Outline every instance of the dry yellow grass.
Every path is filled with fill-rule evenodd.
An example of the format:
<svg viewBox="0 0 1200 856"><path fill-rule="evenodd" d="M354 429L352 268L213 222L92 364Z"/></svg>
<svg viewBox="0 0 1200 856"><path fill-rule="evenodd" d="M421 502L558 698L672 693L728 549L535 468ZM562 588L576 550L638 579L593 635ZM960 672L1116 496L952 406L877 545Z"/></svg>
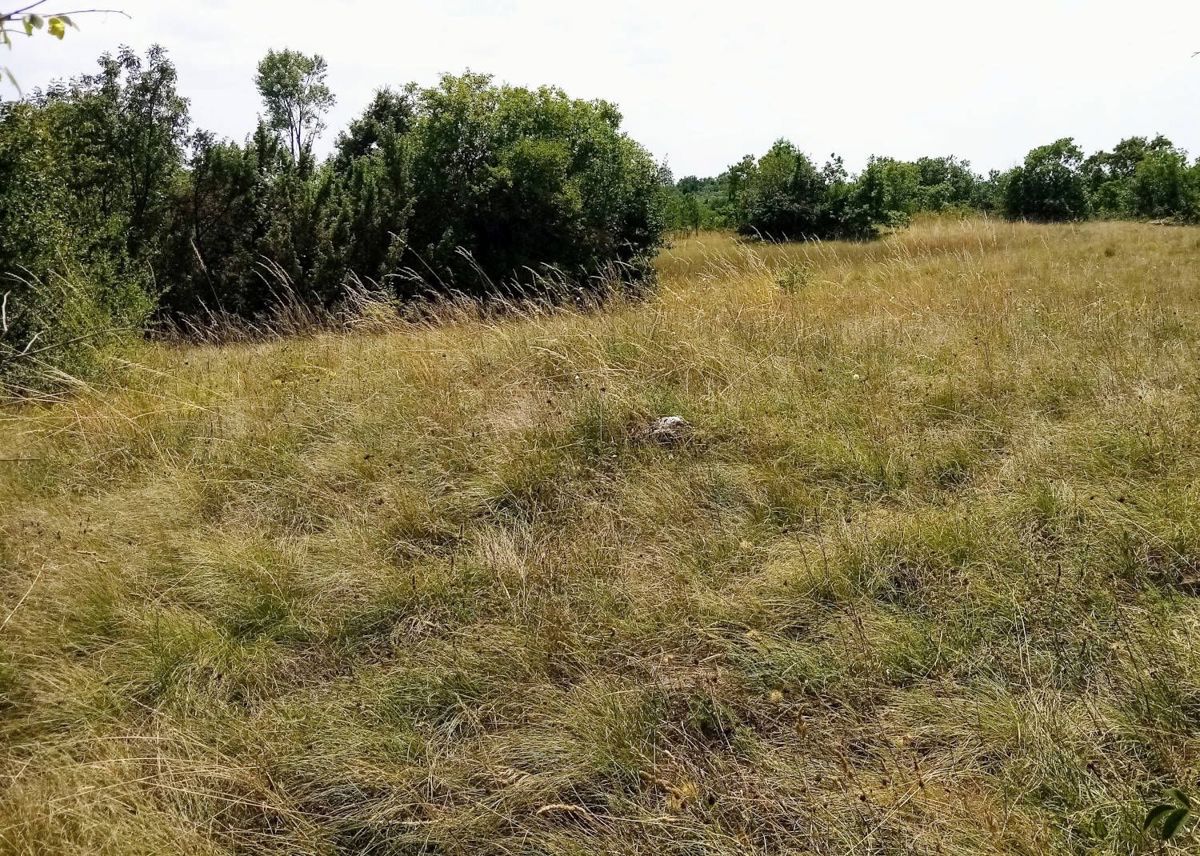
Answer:
<svg viewBox="0 0 1200 856"><path fill-rule="evenodd" d="M29 854L908 853L1129 853L1156 849L1139 830L1148 803L1200 774L1200 608L1200 230L1099 223L1071 227L929 220L876 244L745 247L719 235L683 242L663 256L661 293L592 312L548 312L223 347L145 347L110 386L85 387L60 403L7 408L0 419L0 852ZM663 448L639 438L650 419L673 413L695 427L687 444Z"/></svg>

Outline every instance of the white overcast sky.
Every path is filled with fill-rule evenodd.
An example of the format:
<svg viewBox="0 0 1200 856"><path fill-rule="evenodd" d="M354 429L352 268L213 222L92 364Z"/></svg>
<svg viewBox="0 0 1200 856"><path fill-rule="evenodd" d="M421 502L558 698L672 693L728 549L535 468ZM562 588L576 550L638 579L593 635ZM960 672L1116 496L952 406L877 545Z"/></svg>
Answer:
<svg viewBox="0 0 1200 856"><path fill-rule="evenodd" d="M193 123L241 140L253 128L260 105L251 78L257 61L268 48L288 47L326 55L337 102L323 148L383 84L433 83L441 72L481 71L518 85L558 84L573 96L614 100L625 114L625 129L678 175L715 174L745 153L759 153L783 135L820 160L835 150L855 169L872 153L906 157L953 152L981 169L1009 167L1032 146L1073 135L1088 151L1110 146L1123 136L1162 133L1200 155L1200 39L1200 0L860 0L721 2L702 0L428 0L189 0L96 0L130 14L81 16L65 40L18 41L9 56L0 55L26 89L92 69L96 56L123 43L142 49L157 41L167 47L179 70L181 92L191 99Z"/></svg>

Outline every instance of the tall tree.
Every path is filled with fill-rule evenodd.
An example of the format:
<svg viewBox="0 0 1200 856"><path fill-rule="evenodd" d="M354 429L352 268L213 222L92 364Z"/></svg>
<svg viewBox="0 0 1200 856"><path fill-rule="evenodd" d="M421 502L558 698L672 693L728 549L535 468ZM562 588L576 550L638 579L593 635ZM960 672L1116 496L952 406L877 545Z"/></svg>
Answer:
<svg viewBox="0 0 1200 856"><path fill-rule="evenodd" d="M163 48L155 44L142 57L127 47L101 57L99 73L55 83L32 99L42 108L55 142L59 178L70 190L70 219L87 224L103 224L112 245L123 244L131 262L151 261L167 219L170 185L182 165L183 145L189 121L187 100L178 94L176 69Z"/></svg>
<svg viewBox="0 0 1200 856"><path fill-rule="evenodd" d="M286 138L293 162L298 160L325 128L324 115L337 101L326 83L328 68L325 58L316 54L309 56L289 49L280 51L271 50L259 63L255 82L266 107L267 119L271 127Z"/></svg>
<svg viewBox="0 0 1200 856"><path fill-rule="evenodd" d="M1022 165L1010 170L1005 189L1005 212L1010 218L1040 221L1071 221L1085 218L1089 213L1089 202L1083 170L1083 153L1072 138L1063 138L1053 143L1035 148L1028 153Z"/></svg>

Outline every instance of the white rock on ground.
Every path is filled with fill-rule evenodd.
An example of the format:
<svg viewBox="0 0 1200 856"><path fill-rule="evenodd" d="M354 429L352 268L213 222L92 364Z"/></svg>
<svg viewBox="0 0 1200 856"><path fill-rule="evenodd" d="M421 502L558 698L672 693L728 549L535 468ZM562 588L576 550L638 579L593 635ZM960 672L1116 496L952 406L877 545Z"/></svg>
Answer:
<svg viewBox="0 0 1200 856"><path fill-rule="evenodd" d="M691 429L690 424L680 416L665 416L654 421L646 428L646 438L662 445L670 445L680 443L689 436Z"/></svg>

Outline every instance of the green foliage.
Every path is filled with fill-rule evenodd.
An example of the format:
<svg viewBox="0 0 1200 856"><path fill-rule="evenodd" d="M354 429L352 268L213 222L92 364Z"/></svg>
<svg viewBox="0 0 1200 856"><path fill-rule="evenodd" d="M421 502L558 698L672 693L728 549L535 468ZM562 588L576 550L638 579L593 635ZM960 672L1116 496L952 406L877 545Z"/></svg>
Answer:
<svg viewBox="0 0 1200 856"><path fill-rule="evenodd" d="M269 226L267 215L272 210L270 177L276 174L286 156L275 135L263 126L246 146L218 141L208 132L197 132L190 141L188 168L173 187L172 224L163 255L163 279L168 284L161 298L164 309L175 315L198 315L209 309L249 315L264 308L266 295L256 286L259 257Z"/></svg>
<svg viewBox="0 0 1200 856"><path fill-rule="evenodd" d="M559 89L546 87L535 90L493 84L487 76L469 74L459 77L445 75L439 85L416 92L416 120L409 138L412 150L413 213L408 225L408 254L460 289L479 292L502 280L527 278L531 272L553 268L573 280L595 275L614 262L634 278L647 275L664 226L659 193L660 171L649 154L620 131L621 114L609 102L573 100Z"/></svg>
<svg viewBox="0 0 1200 856"><path fill-rule="evenodd" d="M212 310L253 317L279 298L279 287L291 288L304 302L336 303L352 275L377 284L402 297L431 290L484 294L545 277L579 283L605 273L627 280L646 278L664 226L659 170L647 152L619 131L620 115L611 104L571 99L559 89L495 86L486 75L445 76L436 87L380 90L365 111L338 137L332 157L324 164L292 160L288 141L277 142L265 124L245 145L218 142L205 134L194 139L190 165L176 191L175 224L168 253L171 286L163 305L170 314L190 316Z"/></svg>
<svg viewBox="0 0 1200 856"><path fill-rule="evenodd" d="M904 225L915 213L960 210L995 210L993 181L981 178L971 170L969 163L951 156L918 158L915 162L872 156L863 172L851 177L836 154L820 171L811 160L786 140L780 140L759 160L748 155L717 178L686 177L666 191L669 228L686 232L717 228L734 228L743 233L774 237L863 238L875 236L884 228Z"/></svg>
<svg viewBox="0 0 1200 856"><path fill-rule="evenodd" d="M38 162L32 168L52 177L60 193L43 199L45 219L55 219L76 245L75 256L89 268L99 264L125 276L146 277L167 226L171 187L180 170L180 160L188 123L188 102L176 93L176 70L161 47L154 46L143 59L129 49L100 57L100 72L54 86L25 105L13 105L0 115L3 131L17 150L27 146ZM47 270L29 262L45 261L24 251L25 242L8 243L21 258L1 260L0 270L11 270L15 261L41 277Z"/></svg>
<svg viewBox="0 0 1200 856"><path fill-rule="evenodd" d="M1 375L11 383L18 372L22 386L36 386L28 367L36 365L41 377L53 379L58 371L86 375L87 363L81 346L142 326L151 305L154 276L168 222L172 188L180 169L179 159L188 122L186 101L175 93L175 69L157 46L142 59L128 49L100 58L100 72L55 86L26 103L6 105L0 113L0 274L8 276L9 315L5 329Z"/></svg>
<svg viewBox="0 0 1200 856"><path fill-rule="evenodd" d="M738 225L740 231L780 239L816 237L830 237L825 231L826 208L829 194L825 178L811 160L786 140L779 140L756 162L745 183L744 207L745 217Z"/></svg>
<svg viewBox="0 0 1200 856"><path fill-rule="evenodd" d="M310 153L312 142L325 128L323 117L337 100L325 82L329 67L321 55L308 56L293 50L270 50L258 65L255 83L263 100L270 127L284 137L293 161L299 161L305 153Z"/></svg>
<svg viewBox="0 0 1200 856"><path fill-rule="evenodd" d="M721 188L725 200L711 205L715 224L735 226L740 232L776 238L871 238L885 228L903 225L916 212L987 207L987 183L971 171L969 163L950 157L924 157L912 162L873 156L860 174L851 177L836 154L822 169L788 141L780 140L761 158L746 157L717 179L693 180L699 188L710 182Z"/></svg>
<svg viewBox="0 0 1200 856"><path fill-rule="evenodd" d="M1131 211L1136 217L1155 218L1178 218L1194 222L1200 214L1200 171L1195 167L1190 167L1183 152L1175 148L1148 153L1137 166L1130 182Z"/></svg>
<svg viewBox="0 0 1200 856"><path fill-rule="evenodd" d="M923 157L913 161L901 161L889 158L872 158L859 180L864 186L861 191L880 221L903 219L921 212L939 212L951 210L963 210L981 207L984 181L971 170L969 163L950 156L940 157Z"/></svg>
<svg viewBox="0 0 1200 856"><path fill-rule="evenodd" d="M0 113L0 321L0 382L6 389L35 391L55 387L69 376L86 378L97 366L101 347L140 329L154 306L143 279L131 274L120 231L124 220L116 213L106 216L92 196L78 195L73 176L65 171L74 132L81 132L85 125L68 103L55 101L40 107L24 103L6 105ZM116 250L110 254L104 247L115 244Z"/></svg>
<svg viewBox="0 0 1200 856"><path fill-rule="evenodd" d="M1010 218L1035 220L1043 222L1081 220L1089 215L1089 202L1082 168L1083 152L1071 138L1063 138L1051 144L1033 149L1026 157L1023 164L1012 171L1007 180L1004 199L1004 211Z"/></svg>
<svg viewBox="0 0 1200 856"><path fill-rule="evenodd" d="M1110 151L1097 152L1086 159L1083 168L1096 215L1106 217L1122 217L1132 210L1131 184L1138 165L1150 152L1172 147L1169 141L1160 136L1151 141L1143 137L1132 137L1121 141Z"/></svg>
<svg viewBox="0 0 1200 856"><path fill-rule="evenodd" d="M407 231L415 207L413 165L416 141L411 137L417 110L415 89L410 87L401 93L388 89L380 90L365 111L339 138L326 180L330 186L329 209L327 220L332 245L341 248L340 267L377 280L404 268Z"/></svg>
<svg viewBox="0 0 1200 856"><path fill-rule="evenodd" d="M151 261L167 223L171 186L179 170L185 137L189 126L188 101L176 93L177 72L162 46L151 46L144 59L127 47L114 54L101 57L99 74L82 77L67 87L53 88L48 97L70 105L65 115L70 121L62 127L74 196L93 198L102 216L116 218L126 239L126 252L134 262Z"/></svg>
<svg viewBox="0 0 1200 856"><path fill-rule="evenodd" d="M1189 163L1188 154L1160 134L1152 139L1133 137L1121 141L1110 151L1097 152L1084 161L1083 168L1094 212L1101 217L1117 219L1168 219L1183 222L1195 222L1200 219L1200 165Z"/></svg>
<svg viewBox="0 0 1200 856"><path fill-rule="evenodd" d="M1167 801L1154 806L1149 810L1143 823L1143 831L1148 832L1156 828L1159 837L1164 841L1170 841L1192 817L1193 811L1190 799L1184 792L1177 788L1172 788L1167 791Z"/></svg>
<svg viewBox="0 0 1200 856"><path fill-rule="evenodd" d="M3 190L3 202L0 206L0 271L25 269L35 273L53 268L61 256L73 257L79 235L60 214L72 203L67 186L59 177L58 140L51 114L27 104L17 103L0 107L0 186Z"/></svg>
<svg viewBox="0 0 1200 856"><path fill-rule="evenodd" d="M941 211L951 209L966 209L980 206L983 181L972 169L969 162L950 156L920 158L913 164L917 177L917 211Z"/></svg>
<svg viewBox="0 0 1200 856"><path fill-rule="evenodd" d="M197 326L219 317L252 318L287 305L327 309L364 285L388 300L451 292L475 296L646 280L666 229L689 233L721 227L772 239L870 239L924 211L998 210L1015 219L1070 220L1099 216L1193 221L1200 218L1200 168L1166 138L1131 138L1086 159L1070 138L1032 150L1018 168L982 178L956 157L873 158L855 175L834 155L822 166L785 139L757 158L748 155L715 178L673 177L621 129L621 114L610 102L572 99L559 89L500 86L483 74L445 75L435 86L379 90L364 112L338 136L332 156L319 162L312 150L333 100L325 59L288 50L268 52L255 74L266 118L240 143L189 130L188 101L178 94L176 70L161 47L140 56L127 48L100 58L99 70L0 109L0 275L13 273L4 351L8 363L53 339L92 340L105 328L137 328L152 305L161 315ZM11 14L4 22L59 33L59 24ZM50 297L66 282L70 297Z"/></svg>
<svg viewBox="0 0 1200 856"><path fill-rule="evenodd" d="M845 237L864 237L875 224L863 217L859 202L850 187L840 160L834 159L821 171L811 159L789 142L781 138L758 161L747 156L724 175L732 221L740 233L778 240Z"/></svg>
<svg viewBox="0 0 1200 856"><path fill-rule="evenodd" d="M1002 213L1011 219L1070 221L1095 216L1108 218L1169 220L1192 222L1200 221L1200 164L1190 162L1188 154L1163 137L1130 137L1109 150L1086 157L1070 137L1030 151L1021 165L1006 172L992 171L985 178L973 172L968 162L951 156L923 157L910 161L874 156L859 175L848 176L836 156L822 170L786 140L779 141L761 158L746 157L715 179L686 178L666 191L669 228L682 231L732 227L741 232L776 237L868 237L922 212L975 211Z"/></svg>
<svg viewBox="0 0 1200 856"><path fill-rule="evenodd" d="M696 176L687 176L672 184L669 173L664 172L665 215L668 229L675 232L693 233L707 230L729 228L733 225L728 209L727 190L723 177L700 178Z"/></svg>
<svg viewBox="0 0 1200 856"><path fill-rule="evenodd" d="M915 163L880 157L872 157L862 175L863 194L877 210L898 212L907 217L925 209L919 169Z"/></svg>
<svg viewBox="0 0 1200 856"><path fill-rule="evenodd" d="M188 135L188 102L176 93L176 70L160 47L140 56L127 48L101 58L99 72L58 84L26 103L4 106L0 121L0 272L16 272L23 283L82 282L77 299L96 299L89 317L128 321L154 295L163 314L174 317L256 316L284 299L329 307L344 296L346 283L358 276L403 296L426 290L489 294L513 283L582 282L601 276L629 281L647 277L665 225L660 170L648 153L620 131L621 114L610 103L572 99L560 90L497 86L486 75L445 76L436 87L384 89L338 139L334 156L318 164L311 151L333 97L326 84L326 61L291 51L269 52L255 76L267 117L244 143L219 140L205 131ZM48 308L25 287L12 295L27 332L9 330L10 353L22 351ZM117 294L139 308L136 312L111 314Z"/></svg>

